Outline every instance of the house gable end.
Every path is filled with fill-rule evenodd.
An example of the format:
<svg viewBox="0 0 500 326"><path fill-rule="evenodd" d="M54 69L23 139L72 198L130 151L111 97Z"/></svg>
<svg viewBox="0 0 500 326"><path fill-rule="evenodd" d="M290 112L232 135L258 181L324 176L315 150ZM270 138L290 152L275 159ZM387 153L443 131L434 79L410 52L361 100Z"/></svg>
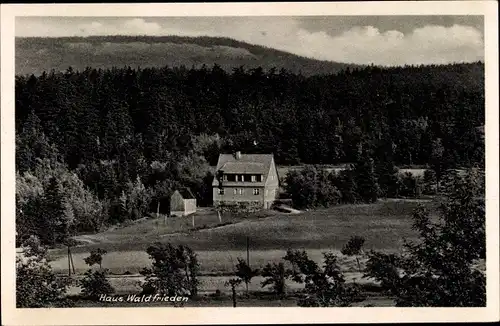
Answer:
<svg viewBox="0 0 500 326"><path fill-rule="evenodd" d="M279 179L277 169L274 160L274 158L272 158L270 166L266 177L265 186L279 186Z"/></svg>

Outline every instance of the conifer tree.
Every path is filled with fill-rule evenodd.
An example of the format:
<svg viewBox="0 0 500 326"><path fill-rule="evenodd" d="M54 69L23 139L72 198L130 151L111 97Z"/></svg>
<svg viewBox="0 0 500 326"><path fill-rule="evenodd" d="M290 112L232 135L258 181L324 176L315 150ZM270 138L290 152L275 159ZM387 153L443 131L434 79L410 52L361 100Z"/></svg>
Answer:
<svg viewBox="0 0 500 326"><path fill-rule="evenodd" d="M379 195L380 191L375 172L374 163L373 159L364 151L360 156L359 154L357 160L354 166L354 176L356 184L357 194L362 201L366 203L371 203L376 201Z"/></svg>
<svg viewBox="0 0 500 326"><path fill-rule="evenodd" d="M47 188L45 191L43 202L43 210L40 228L44 230L41 234L45 243L52 245L64 242L70 234L70 229L72 222L68 207L65 202L65 199L61 191L59 182L55 177L51 177Z"/></svg>
<svg viewBox="0 0 500 326"><path fill-rule="evenodd" d="M37 159L47 159L54 161L58 159L58 152L55 146L51 144L43 131L40 119L32 110L29 114L25 122L22 127L22 131L20 133L16 133L16 169L22 173L23 172L34 169Z"/></svg>
<svg viewBox="0 0 500 326"><path fill-rule="evenodd" d="M384 140L381 146L379 146L377 156L376 173L378 180L377 179L380 189L380 196L386 198L393 198L398 196L398 169L394 163L394 149L395 145L389 140Z"/></svg>

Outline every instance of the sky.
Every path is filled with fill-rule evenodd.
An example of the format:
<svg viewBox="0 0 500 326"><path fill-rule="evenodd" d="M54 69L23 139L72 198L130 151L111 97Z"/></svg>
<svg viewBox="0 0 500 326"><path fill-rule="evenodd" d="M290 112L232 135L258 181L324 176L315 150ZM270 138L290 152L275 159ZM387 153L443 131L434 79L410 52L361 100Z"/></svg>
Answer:
<svg viewBox="0 0 500 326"><path fill-rule="evenodd" d="M269 47L316 59L350 63L386 65L421 64L443 64L453 62L468 62L484 60L484 20L482 16L442 16L361 16L253 17L17 17L15 34L19 37L32 36L54 37L61 36L122 35L170 35L193 36L217 36L228 37L250 43Z"/></svg>

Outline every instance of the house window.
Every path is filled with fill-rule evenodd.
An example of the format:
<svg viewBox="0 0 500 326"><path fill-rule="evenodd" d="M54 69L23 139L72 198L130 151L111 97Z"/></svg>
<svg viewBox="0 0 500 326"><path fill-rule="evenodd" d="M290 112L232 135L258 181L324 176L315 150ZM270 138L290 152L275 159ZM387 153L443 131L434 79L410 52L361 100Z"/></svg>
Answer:
<svg viewBox="0 0 500 326"><path fill-rule="evenodd" d="M260 190L258 189L253 189L253 195L259 195L260 194Z"/></svg>
<svg viewBox="0 0 500 326"><path fill-rule="evenodd" d="M239 189L239 195L243 195L244 191L243 190L245 189Z"/></svg>
<svg viewBox="0 0 500 326"><path fill-rule="evenodd" d="M235 180L236 182L239 181L239 176L237 175L235 175Z"/></svg>
<svg viewBox="0 0 500 326"><path fill-rule="evenodd" d="M235 188L233 191L235 196L237 193L237 189Z"/></svg>
<svg viewBox="0 0 500 326"><path fill-rule="evenodd" d="M251 182L256 182L256 177L257 176L253 175L251 177Z"/></svg>
<svg viewBox="0 0 500 326"><path fill-rule="evenodd" d="M274 180L274 176L272 174L270 177L270 180Z"/></svg>
<svg viewBox="0 0 500 326"><path fill-rule="evenodd" d="M223 175L223 181L228 181L228 176L227 175Z"/></svg>
<svg viewBox="0 0 500 326"><path fill-rule="evenodd" d="M218 189L218 194L220 195L224 195L224 189Z"/></svg>
<svg viewBox="0 0 500 326"><path fill-rule="evenodd" d="M241 181L244 182L245 180L244 175L241 175Z"/></svg>

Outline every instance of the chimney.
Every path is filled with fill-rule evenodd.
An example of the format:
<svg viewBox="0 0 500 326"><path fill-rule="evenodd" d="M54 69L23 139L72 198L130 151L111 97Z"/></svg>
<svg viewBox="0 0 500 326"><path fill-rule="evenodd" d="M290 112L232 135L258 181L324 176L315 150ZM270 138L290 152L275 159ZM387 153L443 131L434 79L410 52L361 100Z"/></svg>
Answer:
<svg viewBox="0 0 500 326"><path fill-rule="evenodd" d="M237 160L241 159L241 152L240 151L236 151L235 153L235 157Z"/></svg>

